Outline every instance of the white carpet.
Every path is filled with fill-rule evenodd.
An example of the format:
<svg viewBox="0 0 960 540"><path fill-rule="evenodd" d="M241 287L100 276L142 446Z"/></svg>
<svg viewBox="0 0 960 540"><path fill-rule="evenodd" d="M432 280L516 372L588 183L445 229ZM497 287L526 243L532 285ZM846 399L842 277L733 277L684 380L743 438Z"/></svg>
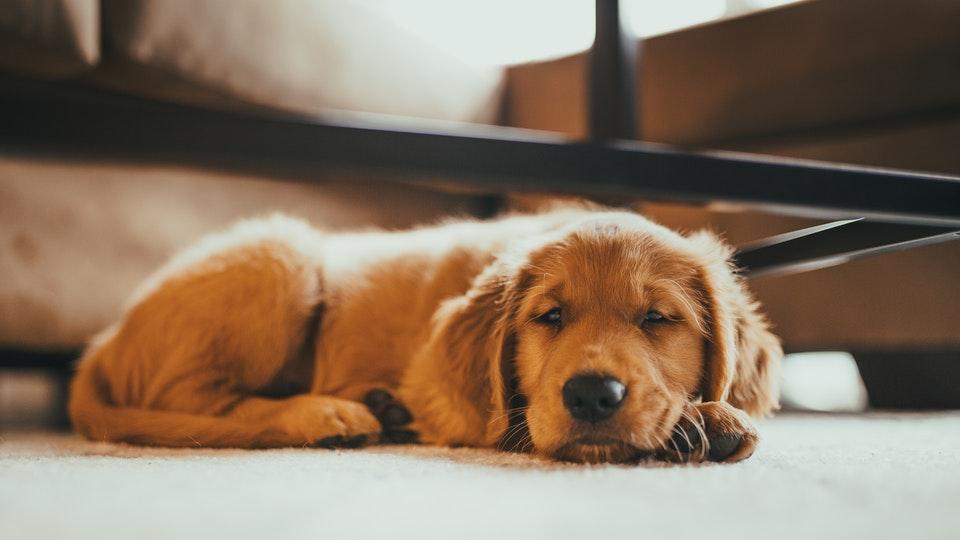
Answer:
<svg viewBox="0 0 960 540"><path fill-rule="evenodd" d="M0 539L203 538L207 539L342 538L663 538L809 539L830 538L960 538L960 412L925 414L877 414L854 416L786 415L761 423L762 445L753 457L740 465L591 467L543 462L526 456L472 450L399 447L344 451L297 449L269 451L163 450L84 442L74 436L37 433L0 434Z"/></svg>

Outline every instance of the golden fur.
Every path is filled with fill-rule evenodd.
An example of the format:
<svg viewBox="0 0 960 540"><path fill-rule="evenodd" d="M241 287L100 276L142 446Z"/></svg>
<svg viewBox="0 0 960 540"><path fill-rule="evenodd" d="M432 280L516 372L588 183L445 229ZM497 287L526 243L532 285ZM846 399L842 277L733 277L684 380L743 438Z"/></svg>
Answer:
<svg viewBox="0 0 960 540"><path fill-rule="evenodd" d="M409 410L421 442L433 444L525 448L560 460L621 462L652 454L681 460L708 460L711 442L735 439L734 450L717 458L731 462L749 456L758 440L746 414L764 416L777 406L776 370L782 350L728 260L731 250L708 232L682 236L628 212L569 209L486 222L461 221L402 232L323 233L300 221L281 216L243 222L178 255L137 291L119 322L96 337L82 359L71 392L70 413L76 428L88 438L167 446L264 447L311 444L334 437L376 436L382 425L361 401L373 388L389 389ZM564 409L560 393L565 380L577 373L604 373L622 380L627 389L624 406L613 418L594 427L578 425ZM563 306L563 326L549 327L537 321L544 312ZM648 327L637 318L653 309L668 320Z"/></svg>

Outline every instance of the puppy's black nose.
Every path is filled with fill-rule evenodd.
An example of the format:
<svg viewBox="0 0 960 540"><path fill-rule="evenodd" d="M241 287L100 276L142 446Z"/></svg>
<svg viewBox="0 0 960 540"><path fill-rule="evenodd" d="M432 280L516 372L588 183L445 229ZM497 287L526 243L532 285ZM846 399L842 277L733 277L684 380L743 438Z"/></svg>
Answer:
<svg viewBox="0 0 960 540"><path fill-rule="evenodd" d="M564 404L572 416L577 419L595 423L608 418L613 415L622 404L627 388L618 380L612 377L599 375L578 375L568 380L563 386L562 393Z"/></svg>

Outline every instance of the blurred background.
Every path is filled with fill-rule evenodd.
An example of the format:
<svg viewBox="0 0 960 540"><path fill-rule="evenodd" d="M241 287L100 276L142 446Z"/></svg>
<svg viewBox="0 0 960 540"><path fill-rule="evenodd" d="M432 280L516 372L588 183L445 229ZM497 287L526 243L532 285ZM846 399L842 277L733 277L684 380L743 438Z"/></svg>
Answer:
<svg viewBox="0 0 960 540"><path fill-rule="evenodd" d="M587 55L595 34L593 1L289 0L0 0L0 97L39 92L146 98L207 109L290 113L313 119L335 111L411 128L430 121L452 126L496 125L546 131L577 139L587 135ZM960 3L938 0L623 0L624 25L636 41L636 133L644 141L960 175ZM116 319L131 289L177 249L237 219L279 210L301 216L324 228L405 227L454 215L488 217L504 210L535 210L551 197L426 189L410 178L384 171L322 169L295 178L279 172L181 164L170 160L125 160L61 153L52 148L0 148L0 429L63 422L61 407L66 368L90 336ZM795 409L857 411L867 408L957 408L960 358L960 243L947 243L785 277L757 279L751 283L790 353L784 373L785 404ZM617 201L679 230L712 227L736 245L820 222L812 219L770 215L719 205L688 206L654 201Z"/></svg>

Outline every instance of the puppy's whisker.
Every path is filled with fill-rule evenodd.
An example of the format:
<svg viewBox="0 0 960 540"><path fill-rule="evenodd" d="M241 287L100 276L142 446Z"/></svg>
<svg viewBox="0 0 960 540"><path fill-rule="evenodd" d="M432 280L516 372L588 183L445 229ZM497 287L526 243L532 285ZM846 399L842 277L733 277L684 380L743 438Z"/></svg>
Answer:
<svg viewBox="0 0 960 540"><path fill-rule="evenodd" d="M500 438L500 443L497 445L500 446L510 440L512 436L516 435L519 431L518 430L518 426L510 426L504 433Z"/></svg>
<svg viewBox="0 0 960 540"><path fill-rule="evenodd" d="M687 418L696 430L701 442L697 456L700 460L704 459L709 448L709 441L705 429L705 421L702 415L698 409L694 409L698 418L694 418L691 414L687 413Z"/></svg>
<svg viewBox="0 0 960 540"><path fill-rule="evenodd" d="M523 433L527 426L526 419L513 426L502 436L498 445L499 449L511 452L515 451L518 445L526 440L530 435L528 430L510 449L506 449L502 448L502 444L508 441L519 433Z"/></svg>
<svg viewBox="0 0 960 540"><path fill-rule="evenodd" d="M522 432L522 431L526 426L526 422L522 422L509 428L502 438L506 440L515 435Z"/></svg>
<svg viewBox="0 0 960 540"><path fill-rule="evenodd" d="M674 454L680 458L682 462L686 462L686 458L682 452L680 452L679 448L672 437L667 439L672 447Z"/></svg>
<svg viewBox="0 0 960 540"><path fill-rule="evenodd" d="M526 435L519 441L518 446L518 451L523 452L532 447L532 436Z"/></svg>
<svg viewBox="0 0 960 540"><path fill-rule="evenodd" d="M667 451L668 449L666 443L666 439L662 439L658 441L657 442L657 443L662 450Z"/></svg>
<svg viewBox="0 0 960 540"><path fill-rule="evenodd" d="M517 441L514 444L508 451L511 452L515 452L519 449L521 450L525 448L527 443L530 442L531 437L528 431L526 434ZM514 427L511 431L511 435L521 432L521 430L527 427L526 420ZM509 437L508 437L503 438L508 441Z"/></svg>
<svg viewBox="0 0 960 540"><path fill-rule="evenodd" d="M516 413L526 411L526 406L518 407L507 409L501 414L493 416L488 422L488 426L493 423L502 419L507 418ZM493 412L492 410L488 410L488 412Z"/></svg>
<svg viewBox="0 0 960 540"><path fill-rule="evenodd" d="M686 410L682 410L682 416L689 420L697 432L700 437L701 442L697 456L700 460L704 459L709 449L709 441L705 429L705 420L700 410L694 407L693 409L697 415L696 419Z"/></svg>
<svg viewBox="0 0 960 540"><path fill-rule="evenodd" d="M694 447L693 442L689 435L684 428L684 427L678 424L674 428L677 434L681 436L689 449L693 451Z"/></svg>

